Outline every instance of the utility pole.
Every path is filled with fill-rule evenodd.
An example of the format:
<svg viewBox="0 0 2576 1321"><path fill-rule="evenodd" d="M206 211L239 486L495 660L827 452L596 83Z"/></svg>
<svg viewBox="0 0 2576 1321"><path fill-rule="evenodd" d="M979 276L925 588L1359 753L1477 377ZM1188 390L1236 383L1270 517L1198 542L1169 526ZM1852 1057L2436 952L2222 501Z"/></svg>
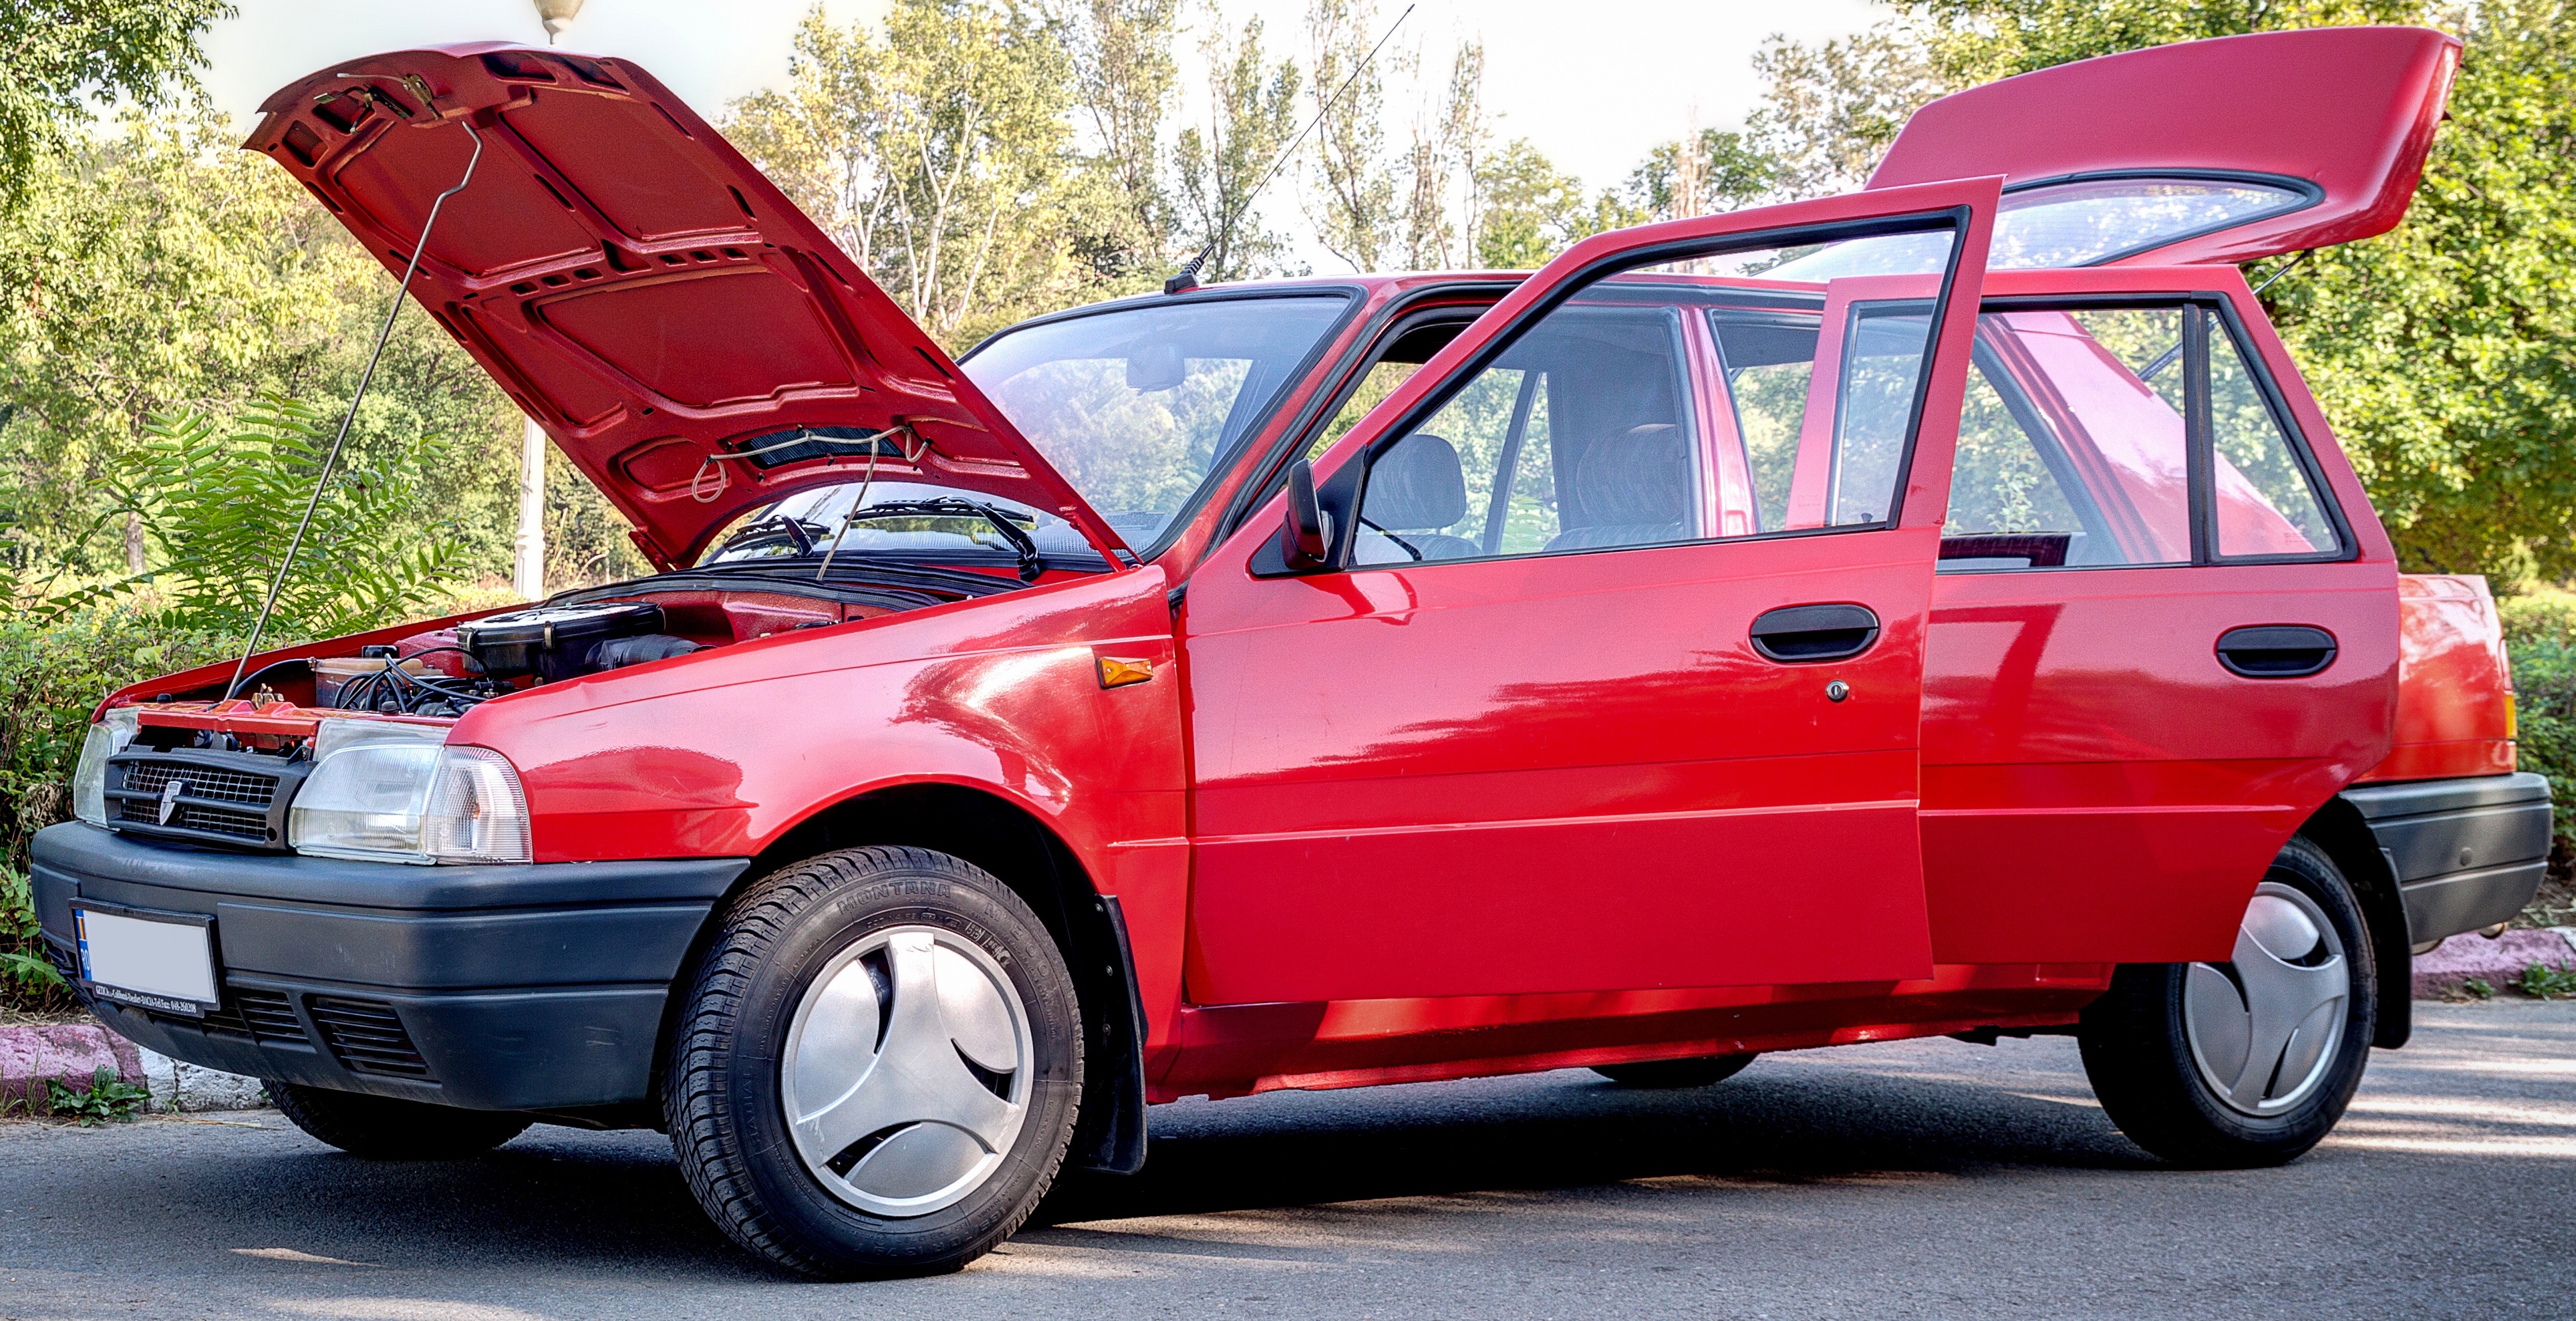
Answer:
<svg viewBox="0 0 2576 1321"><path fill-rule="evenodd" d="M548 436L535 419L529 418L524 421L517 527L514 537L513 591L524 600L538 600L545 596L545 546L544 517ZM535 0L535 6L551 45L560 45L584 0Z"/></svg>

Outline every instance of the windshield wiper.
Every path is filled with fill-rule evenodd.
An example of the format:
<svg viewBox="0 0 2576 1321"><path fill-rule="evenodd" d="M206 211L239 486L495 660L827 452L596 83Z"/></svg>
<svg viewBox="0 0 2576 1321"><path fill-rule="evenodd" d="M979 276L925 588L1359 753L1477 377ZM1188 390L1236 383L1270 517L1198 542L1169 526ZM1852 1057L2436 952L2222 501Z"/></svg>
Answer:
<svg viewBox="0 0 2576 1321"><path fill-rule="evenodd" d="M1035 583L1045 567L1043 559L1033 539L1000 510L988 504L957 497L939 497L925 500L885 502L871 505L852 514L849 520L901 517L980 517L995 527L1016 552L1019 578L1025 583Z"/></svg>
<svg viewBox="0 0 2576 1321"><path fill-rule="evenodd" d="M717 555L774 530L783 530L794 543L798 557L815 554L815 545L807 529L822 531L821 525L783 516L775 516L748 523L716 548L712 554Z"/></svg>

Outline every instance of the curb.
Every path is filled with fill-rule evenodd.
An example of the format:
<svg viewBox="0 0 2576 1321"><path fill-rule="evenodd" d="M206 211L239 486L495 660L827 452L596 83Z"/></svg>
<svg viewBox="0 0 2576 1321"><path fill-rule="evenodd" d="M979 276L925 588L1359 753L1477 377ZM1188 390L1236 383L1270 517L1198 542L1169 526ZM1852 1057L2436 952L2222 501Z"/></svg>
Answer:
<svg viewBox="0 0 2576 1321"><path fill-rule="evenodd" d="M86 1090L101 1067L121 1081L144 1087L149 1094L146 1110L157 1113L254 1108L267 1103L260 1080L185 1064L136 1045L96 1023L33 1026L0 1026L0 1110L42 1111L47 1081L58 1080L73 1091Z"/></svg>
<svg viewBox="0 0 2576 1321"><path fill-rule="evenodd" d="M2576 928L2559 927L2542 930L2510 930L2493 940L2471 935L2451 936L2436 950L2413 959L2413 994L2417 999L2458 997L2467 979L2476 978L2498 991L2519 980L2526 969L2535 963L2554 968L2576 970Z"/></svg>

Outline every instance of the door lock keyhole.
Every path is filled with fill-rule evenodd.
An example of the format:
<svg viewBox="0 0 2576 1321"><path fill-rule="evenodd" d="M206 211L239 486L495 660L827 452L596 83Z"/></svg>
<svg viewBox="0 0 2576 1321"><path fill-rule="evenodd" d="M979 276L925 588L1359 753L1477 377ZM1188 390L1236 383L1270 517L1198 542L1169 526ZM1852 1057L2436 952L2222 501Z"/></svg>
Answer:
<svg viewBox="0 0 2576 1321"><path fill-rule="evenodd" d="M1825 687L1825 694L1829 701L1839 703L1845 701L1850 695L1850 687L1842 680L1832 680Z"/></svg>

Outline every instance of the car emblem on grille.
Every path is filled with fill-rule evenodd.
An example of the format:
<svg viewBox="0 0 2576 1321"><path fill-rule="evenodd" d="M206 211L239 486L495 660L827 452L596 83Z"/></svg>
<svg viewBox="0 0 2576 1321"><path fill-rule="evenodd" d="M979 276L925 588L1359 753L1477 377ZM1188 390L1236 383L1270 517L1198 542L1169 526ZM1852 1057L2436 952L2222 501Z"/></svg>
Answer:
<svg viewBox="0 0 2576 1321"><path fill-rule="evenodd" d="M167 825L177 808L177 800L187 787L185 781L174 777L166 783L159 797L158 824Z"/></svg>

